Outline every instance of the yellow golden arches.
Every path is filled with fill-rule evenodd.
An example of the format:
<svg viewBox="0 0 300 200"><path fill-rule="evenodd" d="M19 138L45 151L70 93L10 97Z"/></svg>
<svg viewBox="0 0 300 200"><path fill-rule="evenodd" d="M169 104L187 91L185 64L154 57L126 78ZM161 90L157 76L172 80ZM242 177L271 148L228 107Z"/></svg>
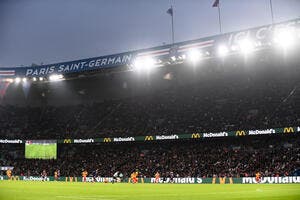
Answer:
<svg viewBox="0 0 300 200"><path fill-rule="evenodd" d="M292 127L285 127L283 131L285 133L294 133L294 128Z"/></svg>
<svg viewBox="0 0 300 200"><path fill-rule="evenodd" d="M236 136L245 136L246 134L244 130L240 130L236 131Z"/></svg>
<svg viewBox="0 0 300 200"><path fill-rule="evenodd" d="M111 138L105 138L104 137L103 142L111 142L112 141Z"/></svg>
<svg viewBox="0 0 300 200"><path fill-rule="evenodd" d="M191 137L192 138L200 138L201 137L199 133L193 133Z"/></svg>
<svg viewBox="0 0 300 200"><path fill-rule="evenodd" d="M72 143L72 140L70 139L64 139L63 143L69 143L67 144Z"/></svg>
<svg viewBox="0 0 300 200"><path fill-rule="evenodd" d="M148 141L154 140L153 136L145 136L145 139L143 140Z"/></svg>

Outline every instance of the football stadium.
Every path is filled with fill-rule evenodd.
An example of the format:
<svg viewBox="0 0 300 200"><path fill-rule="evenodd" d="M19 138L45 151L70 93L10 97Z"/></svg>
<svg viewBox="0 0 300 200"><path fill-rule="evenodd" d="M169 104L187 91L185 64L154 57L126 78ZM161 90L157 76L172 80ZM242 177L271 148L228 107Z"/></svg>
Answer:
<svg viewBox="0 0 300 200"><path fill-rule="evenodd" d="M146 199L264 199L293 200L300 199L300 17L231 32L222 33L221 29L220 12L220 0L210 2L219 10L220 34L197 39L174 42L173 19L176 11L172 5L165 14L172 19L172 43L120 53L47 64L12 67L0 67L0 200L39 199L79 199L83 200Z"/></svg>

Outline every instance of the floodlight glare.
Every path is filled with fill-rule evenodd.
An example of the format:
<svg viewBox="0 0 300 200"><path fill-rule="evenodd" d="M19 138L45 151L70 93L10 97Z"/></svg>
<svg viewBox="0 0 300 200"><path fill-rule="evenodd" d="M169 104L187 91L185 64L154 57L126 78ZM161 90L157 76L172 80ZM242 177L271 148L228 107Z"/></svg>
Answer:
<svg viewBox="0 0 300 200"><path fill-rule="evenodd" d="M199 61L202 55L200 51L196 49L191 49L188 53L188 58L191 62L195 63Z"/></svg>
<svg viewBox="0 0 300 200"><path fill-rule="evenodd" d="M244 54L248 54L251 53L254 49L254 45L252 41L248 39L244 39L244 40L239 41L239 47L242 53L243 52Z"/></svg>
<svg viewBox="0 0 300 200"><path fill-rule="evenodd" d="M27 81L26 77L25 79L24 77L22 80L23 83L26 83Z"/></svg>
<svg viewBox="0 0 300 200"><path fill-rule="evenodd" d="M232 51L237 51L238 50L238 46L236 45L232 45L231 48Z"/></svg>
<svg viewBox="0 0 300 200"><path fill-rule="evenodd" d="M276 31L275 30L274 37L274 42L280 46L281 47L285 49L292 47L295 43L296 36L295 29L290 28L286 28L284 29L280 29Z"/></svg>
<svg viewBox="0 0 300 200"><path fill-rule="evenodd" d="M39 77L39 81L43 81L45 79L43 77Z"/></svg>
<svg viewBox="0 0 300 200"><path fill-rule="evenodd" d="M49 79L51 81L59 81L63 79L63 75L59 74L61 75L54 74L50 76Z"/></svg>
<svg viewBox="0 0 300 200"><path fill-rule="evenodd" d="M5 79L3 80L6 81L10 83L14 82L14 80L10 78Z"/></svg>
<svg viewBox="0 0 300 200"><path fill-rule="evenodd" d="M140 71L143 70L149 70L154 67L155 67L155 60L153 58L149 57L140 57L135 60L133 66L135 71L136 70Z"/></svg>
<svg viewBox="0 0 300 200"><path fill-rule="evenodd" d="M17 84L21 82L21 78L17 77L16 79L15 77L15 83L17 83Z"/></svg>
<svg viewBox="0 0 300 200"><path fill-rule="evenodd" d="M218 51L218 55L221 57L223 57L227 55L229 51L227 47L223 45L221 45L220 47L219 45Z"/></svg>
<svg viewBox="0 0 300 200"><path fill-rule="evenodd" d="M32 79L34 82L38 80L37 79L36 77L32 77L34 78Z"/></svg>
<svg viewBox="0 0 300 200"><path fill-rule="evenodd" d="M171 59L172 61L176 61L176 57L174 56L172 56Z"/></svg>

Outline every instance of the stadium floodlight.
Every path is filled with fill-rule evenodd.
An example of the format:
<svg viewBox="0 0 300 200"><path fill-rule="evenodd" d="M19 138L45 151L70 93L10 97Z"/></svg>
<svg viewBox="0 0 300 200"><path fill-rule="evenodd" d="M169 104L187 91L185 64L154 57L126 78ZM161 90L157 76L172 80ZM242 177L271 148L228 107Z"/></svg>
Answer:
<svg viewBox="0 0 300 200"><path fill-rule="evenodd" d="M242 39L244 40L240 40L239 43L238 41L239 47L242 53L247 54L251 53L254 49L254 44L251 40L247 39Z"/></svg>
<svg viewBox="0 0 300 200"><path fill-rule="evenodd" d="M155 68L155 60L151 57L139 57L141 58L137 58L134 62L133 66L135 71L144 71L144 70L148 71L152 69L154 66Z"/></svg>
<svg viewBox="0 0 300 200"><path fill-rule="evenodd" d="M27 82L27 78L24 77L22 80L23 83L26 83Z"/></svg>
<svg viewBox="0 0 300 200"><path fill-rule="evenodd" d="M63 79L63 75L59 74L54 74L50 76L49 75L49 80L52 81L59 81Z"/></svg>
<svg viewBox="0 0 300 200"><path fill-rule="evenodd" d="M191 49L188 53L188 58L191 62L196 63L200 60L202 55L200 51L197 49Z"/></svg>
<svg viewBox="0 0 300 200"><path fill-rule="evenodd" d="M34 82L38 80L37 79L36 77L32 77L34 78L32 79Z"/></svg>
<svg viewBox="0 0 300 200"><path fill-rule="evenodd" d="M264 45L263 44L261 41L257 41L255 44L256 47L260 47Z"/></svg>
<svg viewBox="0 0 300 200"><path fill-rule="evenodd" d="M39 81L43 81L45 79L43 77L39 77Z"/></svg>
<svg viewBox="0 0 300 200"><path fill-rule="evenodd" d="M295 29L289 28L282 28L284 29L279 29L275 31L274 35L274 39L273 39L275 44L277 44L281 47L285 49L290 48L295 44L296 36L296 34Z"/></svg>
<svg viewBox="0 0 300 200"><path fill-rule="evenodd" d="M175 62L176 61L176 57L174 55L173 57L172 55L171 60Z"/></svg>
<svg viewBox="0 0 300 200"><path fill-rule="evenodd" d="M218 54L220 57L224 57L228 54L229 50L225 45L220 45L222 46L219 46L218 50Z"/></svg>
<svg viewBox="0 0 300 200"><path fill-rule="evenodd" d="M238 46L236 45L232 45L231 48L232 51L237 51L238 50Z"/></svg>
<svg viewBox="0 0 300 200"><path fill-rule="evenodd" d="M17 84L21 82L21 78L20 77L16 77L14 81L15 81L16 85Z"/></svg>
<svg viewBox="0 0 300 200"><path fill-rule="evenodd" d="M13 83L15 81L13 79L9 78L5 79L4 80L10 83Z"/></svg>

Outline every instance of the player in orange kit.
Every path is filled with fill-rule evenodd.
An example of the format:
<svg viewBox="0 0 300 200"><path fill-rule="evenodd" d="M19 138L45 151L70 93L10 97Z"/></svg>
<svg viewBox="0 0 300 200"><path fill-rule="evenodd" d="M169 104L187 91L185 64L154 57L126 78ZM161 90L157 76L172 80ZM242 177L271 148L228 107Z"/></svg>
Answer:
<svg viewBox="0 0 300 200"><path fill-rule="evenodd" d="M8 178L8 180L11 180L12 176L12 172L9 168L6 172L6 174Z"/></svg>
<svg viewBox="0 0 300 200"><path fill-rule="evenodd" d="M159 172L156 172L155 177L155 183L159 183L160 176Z"/></svg>
<svg viewBox="0 0 300 200"><path fill-rule="evenodd" d="M260 183L261 181L261 175L258 171L255 175L255 179L257 183Z"/></svg>
<svg viewBox="0 0 300 200"><path fill-rule="evenodd" d="M137 183L138 181L138 172L136 171L137 172L133 172L131 175L132 184L133 183Z"/></svg>
<svg viewBox="0 0 300 200"><path fill-rule="evenodd" d="M86 178L88 174L88 173L85 169L82 173L82 182L86 182Z"/></svg>

